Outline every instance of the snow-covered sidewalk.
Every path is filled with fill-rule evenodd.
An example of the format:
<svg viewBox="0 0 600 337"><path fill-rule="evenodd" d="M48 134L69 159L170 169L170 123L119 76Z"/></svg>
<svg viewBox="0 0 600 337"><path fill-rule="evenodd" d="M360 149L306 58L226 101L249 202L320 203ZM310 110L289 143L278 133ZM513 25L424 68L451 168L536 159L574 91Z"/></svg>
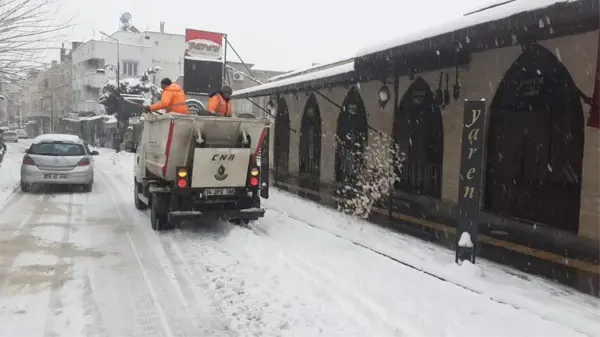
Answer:
<svg viewBox="0 0 600 337"><path fill-rule="evenodd" d="M13 196L15 191L18 189L18 183L20 176L20 167L24 153L24 151L30 144L31 140L21 140L17 143L7 143L7 151L2 162L0 164L0 210L5 205L9 198Z"/></svg>
<svg viewBox="0 0 600 337"><path fill-rule="evenodd" d="M209 287L215 304L230 321L230 328L242 335L287 336L462 336L466 335L491 336L525 335L532 336L600 336L600 301L549 281L482 260L475 266L454 264L452 252L438 246L349 217L286 193L272 190L271 198L263 202L268 209L267 215L252 226L252 230L220 223L208 228L199 225L159 236L165 250L177 256L186 273L202 287ZM126 198L132 193L133 167L133 154L102 149L102 170L110 171ZM445 282L419 271L419 269L450 281ZM408 267L383 256L389 256L413 267Z"/></svg>

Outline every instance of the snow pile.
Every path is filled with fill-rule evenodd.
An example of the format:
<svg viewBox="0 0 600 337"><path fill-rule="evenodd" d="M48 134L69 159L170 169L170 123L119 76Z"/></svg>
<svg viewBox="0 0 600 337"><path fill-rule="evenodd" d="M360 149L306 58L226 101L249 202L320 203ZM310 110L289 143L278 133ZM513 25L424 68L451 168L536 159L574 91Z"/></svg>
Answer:
<svg viewBox="0 0 600 337"><path fill-rule="evenodd" d="M486 297L497 303L504 303L522 310L521 312L559 323L591 336L600 336L600 300L591 296L579 293L574 290L551 281L482 259L474 266L468 262L460 266L454 263L454 251L407 235L398 233L365 221L359 220L290 194L272 189L270 198L262 202L267 209L267 213L275 211L294 219L300 221L383 255L390 257L425 273L439 277L448 282L438 282L441 287L456 287L470 290L481 298Z"/></svg>
<svg viewBox="0 0 600 337"><path fill-rule="evenodd" d="M358 172L356 176L356 181L350 182L342 188L346 191L351 193L341 193L346 196L338 206L338 210L351 215L361 218L368 218L370 215L374 206L382 201L389 194L394 183L398 181L404 159L404 154L400 153L397 146L391 137L383 134L378 134L373 138L372 145L367 145L362 153L354 153L354 155L362 157L367 156L364 161L363 165L357 165ZM338 138L337 140L338 147L342 142Z"/></svg>
<svg viewBox="0 0 600 337"><path fill-rule="evenodd" d="M23 155L21 146L11 143L7 143L7 151L4 155L4 158L0 164L0 211L18 188L18 183L20 179L20 166Z"/></svg>

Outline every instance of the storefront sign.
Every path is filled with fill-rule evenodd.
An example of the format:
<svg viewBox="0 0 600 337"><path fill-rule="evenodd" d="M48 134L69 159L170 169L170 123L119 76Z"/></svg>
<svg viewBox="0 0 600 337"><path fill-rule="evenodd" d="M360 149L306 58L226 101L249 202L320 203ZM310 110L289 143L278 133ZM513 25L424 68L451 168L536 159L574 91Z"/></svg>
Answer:
<svg viewBox="0 0 600 337"><path fill-rule="evenodd" d="M519 92L522 97L534 97L540 95L540 88L544 82L544 76L538 76L529 78L521 79L519 83Z"/></svg>
<svg viewBox="0 0 600 337"><path fill-rule="evenodd" d="M206 60L218 61L223 59L223 35L219 33L210 32L190 29L186 29L185 39L187 44L185 54L185 59Z"/></svg>
<svg viewBox="0 0 600 337"><path fill-rule="evenodd" d="M464 117L462 137L458 205L460 214L458 218L457 242L457 261L459 258L459 251L458 242L462 233L465 232L469 234L472 242L476 244L476 237L478 233L478 220L483 188L483 177L484 161L485 137L484 132L486 124L486 101L465 101L464 108ZM474 247L469 247L469 259L474 262Z"/></svg>

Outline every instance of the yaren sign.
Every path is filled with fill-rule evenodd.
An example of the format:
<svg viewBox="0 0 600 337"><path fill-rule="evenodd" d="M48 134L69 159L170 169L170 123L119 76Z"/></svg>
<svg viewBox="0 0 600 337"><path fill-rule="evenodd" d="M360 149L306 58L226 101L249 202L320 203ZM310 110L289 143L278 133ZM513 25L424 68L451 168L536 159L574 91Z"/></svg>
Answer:
<svg viewBox="0 0 600 337"><path fill-rule="evenodd" d="M475 247L461 251L461 247L458 247L458 242L462 233L465 232L470 234L471 240L475 246L478 232L478 224L480 207L484 188L483 181L485 139L484 131L486 126L486 102L482 100L480 101L465 101L464 106L464 117L462 138L458 203L459 212L456 245L457 243L457 253L456 260L470 259L473 263L475 260ZM465 259L459 256L459 255L466 255Z"/></svg>

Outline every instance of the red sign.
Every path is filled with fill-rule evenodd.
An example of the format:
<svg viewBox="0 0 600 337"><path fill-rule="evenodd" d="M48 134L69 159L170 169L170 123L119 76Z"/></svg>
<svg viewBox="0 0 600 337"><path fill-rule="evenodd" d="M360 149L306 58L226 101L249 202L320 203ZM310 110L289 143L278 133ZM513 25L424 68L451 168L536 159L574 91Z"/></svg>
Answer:
<svg viewBox="0 0 600 337"><path fill-rule="evenodd" d="M211 32L190 29L186 29L185 39L187 44L185 54L185 58L190 59L218 61L223 59L223 34Z"/></svg>

